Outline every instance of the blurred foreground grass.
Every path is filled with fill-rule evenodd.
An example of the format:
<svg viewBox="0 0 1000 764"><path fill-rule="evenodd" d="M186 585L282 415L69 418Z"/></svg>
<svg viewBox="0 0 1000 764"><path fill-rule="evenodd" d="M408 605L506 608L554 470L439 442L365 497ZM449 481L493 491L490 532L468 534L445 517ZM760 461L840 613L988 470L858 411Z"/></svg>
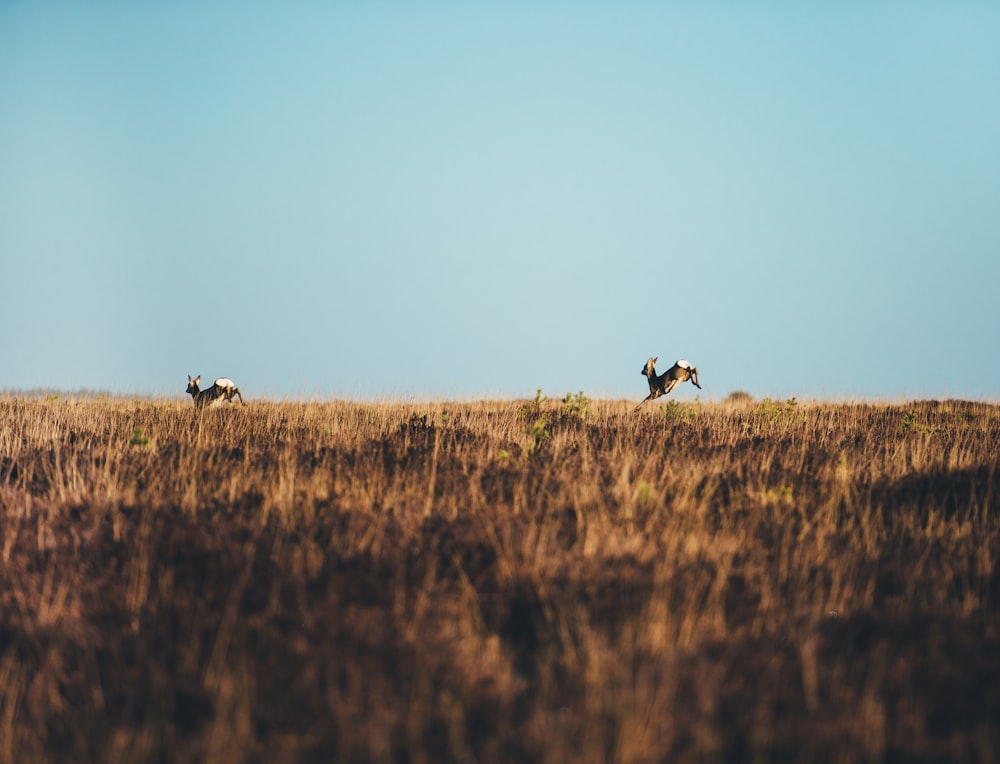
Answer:
<svg viewBox="0 0 1000 764"><path fill-rule="evenodd" d="M877 404L771 402L671 403L633 413L634 402L589 401L577 399L438 404L258 403L202 411L172 402L0 398L0 761L620 761L994 761L1000 758L1000 520L996 471L1000 446L1000 406L960 401Z"/></svg>

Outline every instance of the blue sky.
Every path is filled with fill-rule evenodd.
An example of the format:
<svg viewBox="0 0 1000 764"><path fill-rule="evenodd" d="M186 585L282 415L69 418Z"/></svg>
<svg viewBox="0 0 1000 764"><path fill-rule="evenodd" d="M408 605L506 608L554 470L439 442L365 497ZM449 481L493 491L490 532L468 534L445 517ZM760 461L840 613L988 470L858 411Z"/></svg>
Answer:
<svg viewBox="0 0 1000 764"><path fill-rule="evenodd" d="M681 356L699 366L704 400L742 389L756 396L813 398L1000 397L1000 5L993 3L731 3L496 3L42 2L0 4L0 389L95 389L132 394L179 394L189 373L234 378L248 397L512 397L583 390L592 396L642 398L647 392L639 372L647 356L659 356L661 370ZM699 392L687 384L674 393L683 401Z"/></svg>

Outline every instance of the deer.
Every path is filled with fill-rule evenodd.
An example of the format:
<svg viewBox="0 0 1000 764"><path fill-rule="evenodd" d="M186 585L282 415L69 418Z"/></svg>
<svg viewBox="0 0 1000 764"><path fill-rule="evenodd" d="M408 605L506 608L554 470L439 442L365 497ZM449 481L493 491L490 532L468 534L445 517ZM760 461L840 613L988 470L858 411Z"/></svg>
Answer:
<svg viewBox="0 0 1000 764"><path fill-rule="evenodd" d="M698 369L684 359L677 360L673 366L661 375L656 376L655 365L658 358L650 357L642 369L641 374L647 377L651 394L638 404L635 410L637 410L646 402L664 395L668 394L683 382L690 380L695 386L701 389L698 379Z"/></svg>
<svg viewBox="0 0 1000 764"><path fill-rule="evenodd" d="M204 390L199 389L200 375L194 378L188 375L188 384L186 392L192 396L196 408L200 409L206 405L211 405L220 399L231 403L234 397L238 397L242 406L245 403L241 393L232 380L224 377L216 379L211 387Z"/></svg>

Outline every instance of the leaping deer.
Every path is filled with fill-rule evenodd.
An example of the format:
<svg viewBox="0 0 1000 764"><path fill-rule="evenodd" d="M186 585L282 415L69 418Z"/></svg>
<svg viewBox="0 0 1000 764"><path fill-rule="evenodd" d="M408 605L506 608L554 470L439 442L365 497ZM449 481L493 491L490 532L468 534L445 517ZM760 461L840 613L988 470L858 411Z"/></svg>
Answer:
<svg viewBox="0 0 1000 764"><path fill-rule="evenodd" d="M637 411L643 403L669 393L681 383L690 380L697 387L701 389L698 379L698 370L687 361L682 359L677 360L673 366L661 375L657 376L655 370L655 364L658 358L649 358L640 373L648 378L650 394L636 406Z"/></svg>
<svg viewBox="0 0 1000 764"><path fill-rule="evenodd" d="M217 378L211 387L204 390L199 390L200 375L193 379L189 374L186 392L192 396L195 405L198 409L222 399L228 402L232 402L234 397L238 397L242 406L245 402L240 392L233 381L227 378Z"/></svg>

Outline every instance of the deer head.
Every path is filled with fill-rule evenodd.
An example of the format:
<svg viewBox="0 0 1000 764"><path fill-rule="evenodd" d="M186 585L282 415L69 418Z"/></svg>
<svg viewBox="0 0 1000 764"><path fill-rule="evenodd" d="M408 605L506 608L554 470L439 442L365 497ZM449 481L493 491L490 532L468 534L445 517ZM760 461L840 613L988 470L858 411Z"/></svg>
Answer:
<svg viewBox="0 0 1000 764"><path fill-rule="evenodd" d="M655 378L655 364L659 358L650 357L641 371L642 375L650 379Z"/></svg>

